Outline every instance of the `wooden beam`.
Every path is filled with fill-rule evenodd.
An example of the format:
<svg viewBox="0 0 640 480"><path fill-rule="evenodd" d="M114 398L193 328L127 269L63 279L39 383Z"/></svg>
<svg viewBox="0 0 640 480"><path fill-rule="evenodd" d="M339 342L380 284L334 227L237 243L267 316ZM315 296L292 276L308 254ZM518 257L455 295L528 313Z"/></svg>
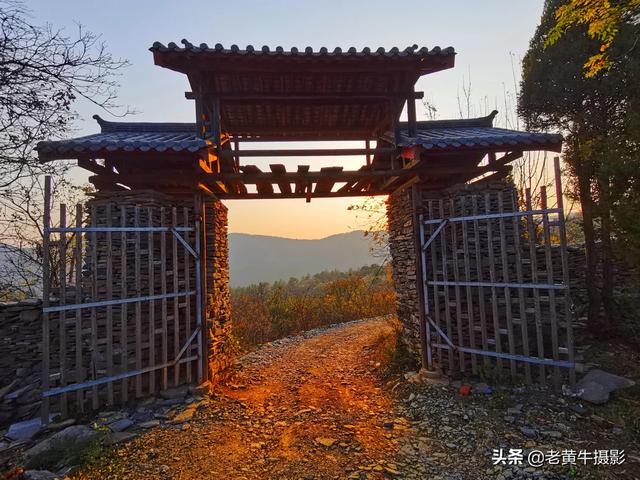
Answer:
<svg viewBox="0 0 640 480"><path fill-rule="evenodd" d="M408 133L409 137L415 137L417 133L416 113L415 96L407 96L407 104L408 126Z"/></svg>
<svg viewBox="0 0 640 480"><path fill-rule="evenodd" d="M286 167L282 164L270 164L270 168L272 172L276 175L280 175L286 173ZM281 193L291 193L292 189L290 183L285 181L281 181L277 183Z"/></svg>
<svg viewBox="0 0 640 480"><path fill-rule="evenodd" d="M284 194L275 192L273 193L249 193L245 195L232 194L220 195L218 197L223 200L263 199L294 199L298 198L302 199L321 198L337 198L344 197L367 196L374 196L387 195L392 192L386 191L373 190L370 192L348 192L344 193L336 192L317 193L312 191L306 191L302 193L296 193Z"/></svg>
<svg viewBox="0 0 640 480"><path fill-rule="evenodd" d="M297 170L298 177L295 182L295 193L299 194L300 193L304 193L308 185L308 181L304 180L304 182L301 177L301 174L306 174L309 170L309 165L298 165Z"/></svg>
<svg viewBox="0 0 640 480"><path fill-rule="evenodd" d="M376 148L374 149L360 148L344 149L297 149L253 150L244 150L240 151L232 150L218 152L218 156L222 158L233 157L283 157L294 156L298 157L307 156L343 156L366 155L377 155L375 154L386 155L393 154L399 151L395 148Z"/></svg>
<svg viewBox="0 0 640 480"><path fill-rule="evenodd" d="M318 181L315 187L314 193L322 193L331 192L332 189L335 183L335 179L328 178L322 179ZM339 166L335 167L327 167L321 168L321 173L326 172L333 172L337 173L342 172L343 168L344 167Z"/></svg>
<svg viewBox="0 0 640 480"><path fill-rule="evenodd" d="M291 95L286 93L280 94L267 94L263 95L244 92L239 92L235 93L220 93L215 96L223 101L245 101L256 102L268 100L295 101L336 100L356 102L365 101L378 101L392 99L403 100L407 98L422 99L424 96L424 92L395 93L386 95L364 95L357 93L348 92L324 94L320 93L312 93ZM185 99L194 100L197 96L192 92L185 92Z"/></svg>
<svg viewBox="0 0 640 480"><path fill-rule="evenodd" d="M271 181L256 181L256 185L257 187L258 193L263 194L273 194L274 190L273 191L273 186ZM248 174L254 174L261 173L261 170L257 166L253 165L247 165L240 167L244 172Z"/></svg>

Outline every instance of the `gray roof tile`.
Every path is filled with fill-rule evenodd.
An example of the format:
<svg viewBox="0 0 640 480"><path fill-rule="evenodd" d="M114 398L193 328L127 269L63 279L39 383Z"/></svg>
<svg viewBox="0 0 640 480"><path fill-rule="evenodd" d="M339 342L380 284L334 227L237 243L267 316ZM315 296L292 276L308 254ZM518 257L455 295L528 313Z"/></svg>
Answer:
<svg viewBox="0 0 640 480"><path fill-rule="evenodd" d="M455 51L453 47L442 48L437 46L430 49L426 47L419 48L416 44L403 49L393 47L387 51L382 46L374 50L366 46L360 52L354 47L350 47L344 50L338 47L331 50L326 47L321 47L317 52L310 46L300 49L293 47L288 51L279 46L273 49L267 46L257 48L252 45L247 45L244 50L235 44L226 49L219 43L212 48L205 43L196 46L184 38L181 42L183 46L182 48L172 41L166 46L156 40L149 51L168 52L187 52L194 53L252 55L291 56L340 56L344 57L355 56L359 57L364 56L404 57L411 56L419 57L424 56L445 56L454 55Z"/></svg>
<svg viewBox="0 0 640 480"><path fill-rule="evenodd" d="M64 158L64 155L70 154L69 158L73 158L78 153L87 153L104 151L147 152L151 151L162 152L172 151L194 153L207 148L207 144L205 140L196 135L196 128L194 123L156 123L134 122L108 122L95 115L94 117L101 127L101 133L66 140L38 142L37 149L41 158Z"/></svg>

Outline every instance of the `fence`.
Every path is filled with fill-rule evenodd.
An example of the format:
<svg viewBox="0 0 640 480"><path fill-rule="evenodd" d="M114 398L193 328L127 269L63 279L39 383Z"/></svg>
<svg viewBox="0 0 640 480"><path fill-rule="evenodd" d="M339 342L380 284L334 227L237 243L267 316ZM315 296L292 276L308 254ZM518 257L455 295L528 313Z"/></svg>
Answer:
<svg viewBox="0 0 640 480"><path fill-rule="evenodd" d="M570 383L574 382L574 362L571 304L569 292L568 259L559 163L556 158L555 169L556 208L549 208L546 188L542 187L540 194L540 208L534 208L530 191L526 191L525 208L519 209L515 189L510 196L503 191L476 191L448 197L421 198L422 212L418 217L422 283L423 316L427 363L431 365L435 356L439 364L451 371L469 371L475 374L496 367L500 376L506 363L513 381L523 378L529 384L535 378L544 384L550 371L554 386L559 387L562 380L561 369L568 369Z"/></svg>
<svg viewBox="0 0 640 480"><path fill-rule="evenodd" d="M201 263L201 222L198 202L169 206L152 193L144 192L137 197L132 192L124 193L120 202L115 194L107 200L91 200L86 211L81 204L75 207L75 226L67 226L67 210L64 204L60 205L60 227L51 227L51 179L47 177L45 185L43 292L43 338L42 417L47 422L52 401L56 403L64 417L71 408L82 412L89 402L92 408L122 402L203 377L203 297Z"/></svg>

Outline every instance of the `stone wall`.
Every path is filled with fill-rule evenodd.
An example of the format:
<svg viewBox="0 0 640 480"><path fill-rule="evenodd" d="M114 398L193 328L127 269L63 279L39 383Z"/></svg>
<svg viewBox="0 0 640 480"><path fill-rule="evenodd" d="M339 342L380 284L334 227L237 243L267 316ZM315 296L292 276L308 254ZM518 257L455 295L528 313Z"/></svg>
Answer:
<svg viewBox="0 0 640 480"><path fill-rule="evenodd" d="M4 424L33 417L39 409L40 401L42 319L41 315L42 303L40 299L31 299L18 302L0 304L0 424Z"/></svg>
<svg viewBox="0 0 640 480"><path fill-rule="evenodd" d="M512 378L524 374L530 380L533 367L512 361L501 361L452 349L447 342L472 349L548 358L552 357L553 348L559 348L557 360L567 359L567 314L566 291L541 288L489 287L490 284L516 284L563 283L559 246L546 249L541 225L534 225L533 243L529 244L528 225L521 218L493 218L473 221L447 223L426 252L426 277L431 284L426 290L430 317L449 338L443 338L433 329L433 351L437 366L452 373L470 370L477 372L480 366L509 364ZM394 282L398 300L397 312L403 326L403 341L417 357L420 353L420 322L416 280L416 260L421 254L415 252L411 194L411 189L392 194L388 204L388 215ZM418 212L425 220L515 211L518 207L518 198L514 185L505 180L463 186L445 191L433 191L418 187ZM437 223L424 226L424 241L437 230ZM460 281L486 285L484 287L460 285ZM549 223L551 229L559 228L551 217ZM538 369L541 377L547 374L543 369ZM551 231L552 238L557 238L557 232Z"/></svg>
<svg viewBox="0 0 640 480"><path fill-rule="evenodd" d="M80 317L72 310L63 316L58 313L50 314L50 388L146 367L173 359L196 327L195 296L113 306L82 310ZM73 283L66 286L66 303L76 303L78 293L81 303L155 294L195 289L195 261L170 233L126 233L112 233L109 242L105 233L86 234L83 239L82 285L78 291ZM0 304L0 424L36 416L40 405L42 362L42 300L28 300L20 303ZM227 210L223 203L206 198L204 202L204 241L206 264L205 312L203 316L204 379L218 381L232 360L233 348L230 339L230 304L228 278ZM102 192L86 204L87 226L97 226L193 226L194 204L193 199L173 198L153 192L122 192L110 194ZM105 385L68 394L67 408L71 414L82 409L100 408L111 403L117 404L158 392L163 388L196 381L198 364L193 361L115 382L109 389ZM59 286L54 284L51 292L52 304L61 296ZM61 411L60 397L53 397L51 412ZM60 355L60 334L63 330L66 355ZM186 358L197 353L196 341L184 354ZM108 293L107 263L111 265L112 285ZM192 246L195 242L194 233L183 234ZM176 310L180 319L179 326L173 321ZM62 360L65 365L64 377L59 373ZM166 254L165 265L160 261L162 249ZM166 327L166 343L162 332Z"/></svg>
<svg viewBox="0 0 640 480"><path fill-rule="evenodd" d="M225 369L231 364L234 352L231 336L231 306L230 301L229 278L228 239L227 233L228 219L228 210L220 201L206 202L204 214L207 227L206 234L206 244L207 286L206 337L208 344L208 378L213 381L218 381L223 377Z"/></svg>

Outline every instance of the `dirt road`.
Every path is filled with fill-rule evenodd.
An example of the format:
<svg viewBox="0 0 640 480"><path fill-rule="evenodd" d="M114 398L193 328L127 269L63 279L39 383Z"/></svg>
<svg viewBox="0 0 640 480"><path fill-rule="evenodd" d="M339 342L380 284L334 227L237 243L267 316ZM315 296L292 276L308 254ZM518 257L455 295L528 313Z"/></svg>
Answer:
<svg viewBox="0 0 640 480"><path fill-rule="evenodd" d="M603 411L582 406L575 399L555 394L546 387L496 386L489 394L476 382L471 396L460 396L457 383L438 378L414 383L397 374L382 381L385 357L395 337L392 323L384 318L349 323L274 342L243 358L231 379L218 389L215 395L189 407L194 415L188 421L176 422L185 411L168 415L161 425L130 441L73 477L83 479L113 478L118 479L379 479L383 478L456 480L479 479L615 479L640 477L636 424L618 425L599 416ZM493 464L494 451L515 448L525 456L532 451L595 451L599 449L621 449L628 453L622 465L574 463L533 466L525 462Z"/></svg>
<svg viewBox="0 0 640 480"><path fill-rule="evenodd" d="M371 479L399 473L393 459L401 440L407 433L407 420L393 417L392 399L388 392L378 386L379 365L375 345L393 333L389 320L383 319L334 327L317 336L289 339L273 343L245 358L239 370L209 403L199 409L192 421L179 428L158 429L138 439L117 452L117 465L111 465L113 476L125 475L130 478L235 479L296 478L359 478L358 471L371 472ZM109 468L84 473L87 477L110 476Z"/></svg>

